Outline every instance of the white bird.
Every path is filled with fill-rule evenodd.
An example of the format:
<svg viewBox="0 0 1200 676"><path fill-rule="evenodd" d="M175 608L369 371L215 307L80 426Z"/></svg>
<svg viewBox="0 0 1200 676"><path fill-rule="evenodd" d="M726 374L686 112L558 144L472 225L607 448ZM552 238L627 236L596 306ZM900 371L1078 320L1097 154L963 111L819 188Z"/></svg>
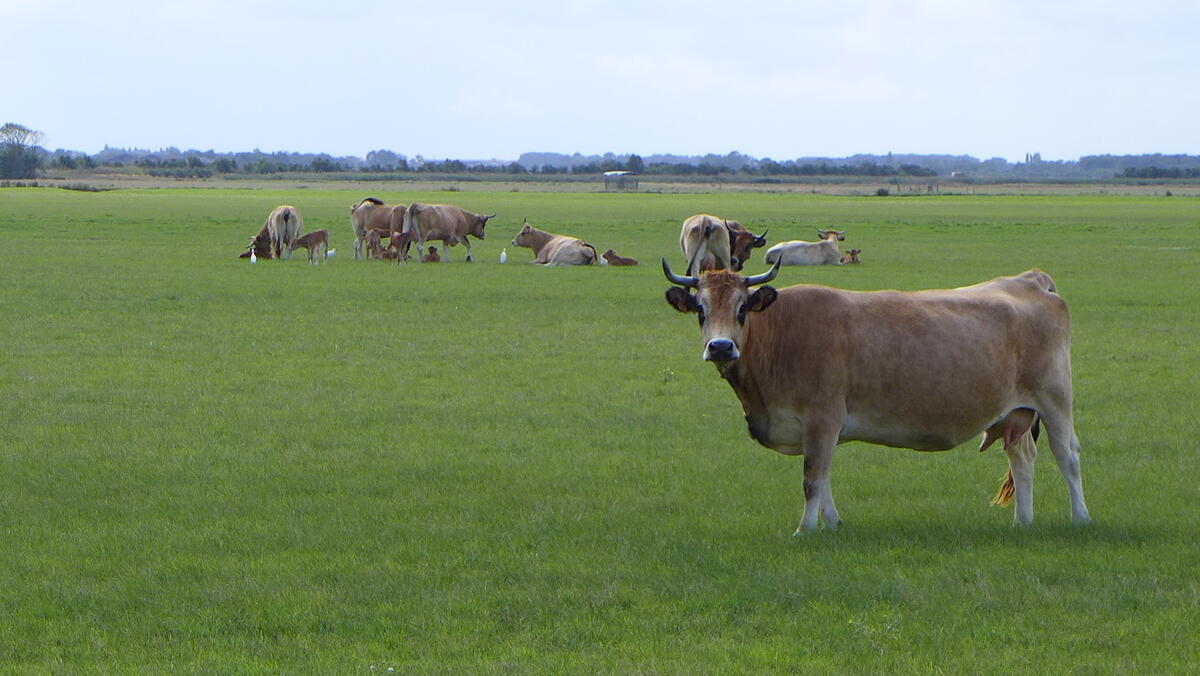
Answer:
<svg viewBox="0 0 1200 676"><path fill-rule="evenodd" d="M334 256L336 249L329 249L326 253L326 257L329 258Z"/></svg>
<svg viewBox="0 0 1200 676"><path fill-rule="evenodd" d="M605 266L609 264L607 259L601 257L599 261L600 266Z"/></svg>
<svg viewBox="0 0 1200 676"><path fill-rule="evenodd" d="M249 259L251 264L256 263L257 259L257 258L254 251L252 249Z"/></svg>
<svg viewBox="0 0 1200 676"><path fill-rule="evenodd" d="M508 256L507 258L506 248L503 248L499 258L499 262L503 264L504 263L506 263Z"/></svg>

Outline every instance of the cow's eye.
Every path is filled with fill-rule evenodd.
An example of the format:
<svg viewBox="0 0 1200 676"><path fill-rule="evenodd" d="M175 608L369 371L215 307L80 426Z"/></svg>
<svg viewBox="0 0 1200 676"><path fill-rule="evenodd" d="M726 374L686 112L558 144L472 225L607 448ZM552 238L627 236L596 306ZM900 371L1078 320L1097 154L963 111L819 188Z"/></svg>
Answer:
<svg viewBox="0 0 1200 676"><path fill-rule="evenodd" d="M697 311L698 320L700 325L703 326L706 320L706 316L703 308L699 308Z"/></svg>
<svg viewBox="0 0 1200 676"><path fill-rule="evenodd" d="M737 320L740 324L744 324L746 317L746 310L744 305L739 307L737 314Z"/></svg>

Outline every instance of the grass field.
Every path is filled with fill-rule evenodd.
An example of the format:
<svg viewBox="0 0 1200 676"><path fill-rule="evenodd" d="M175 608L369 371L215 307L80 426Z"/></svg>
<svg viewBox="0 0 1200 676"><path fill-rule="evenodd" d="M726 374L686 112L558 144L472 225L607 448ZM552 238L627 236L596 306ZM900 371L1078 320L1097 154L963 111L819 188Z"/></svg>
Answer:
<svg viewBox="0 0 1200 676"><path fill-rule="evenodd" d="M770 194L585 194L485 191L380 193L388 201L448 202L496 216L469 266L457 246L448 265L401 267L353 260L347 207L373 191L277 190L126 190L86 193L41 189L0 189L0 538L0 671L8 673L479 673L1182 673L1200 664L1200 566L1196 424L1200 385L1200 200L1190 197L1043 196L867 198ZM737 219L772 239L811 238L817 226L847 230L846 247L863 248L863 266L783 270L775 286L812 282L857 289L956 286L1038 266L1053 275L1073 314L1076 414L1091 527L1069 527L1066 489L1047 450L1038 466L1033 527L1013 528L1009 510L987 506L1007 466L999 451L923 454L851 443L840 447L832 472L843 528L793 539L801 508L801 463L758 446L747 436L736 396L701 357L697 323L667 307L658 256L677 262L679 221L705 211ZM273 205L297 205L308 229L329 228L338 255L317 268L296 260L249 262L235 258ZM541 269L509 242L526 216L537 227L578 236L643 261L638 268Z"/></svg>

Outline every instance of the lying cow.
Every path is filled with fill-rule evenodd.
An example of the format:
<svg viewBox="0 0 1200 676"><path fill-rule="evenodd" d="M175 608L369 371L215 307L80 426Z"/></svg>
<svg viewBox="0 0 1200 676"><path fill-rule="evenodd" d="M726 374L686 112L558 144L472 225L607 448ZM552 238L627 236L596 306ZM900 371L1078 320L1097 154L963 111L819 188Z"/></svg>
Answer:
<svg viewBox="0 0 1200 676"><path fill-rule="evenodd" d="M730 221L706 214L698 214L685 219L681 227L680 247L687 265L688 274L694 274L703 270L722 269L740 270L754 248L762 247L766 244L765 234L758 236L752 234L736 221Z"/></svg>
<svg viewBox="0 0 1200 676"><path fill-rule="evenodd" d="M638 261L633 258L619 256L613 249L607 249L602 255L603 259L611 266L633 266L638 265Z"/></svg>
<svg viewBox="0 0 1200 676"><path fill-rule="evenodd" d="M321 263L327 257L329 233L327 229L318 229L302 236L293 241L289 248L289 255L297 248L305 248L308 256L308 260L310 264L314 264Z"/></svg>
<svg viewBox="0 0 1200 676"><path fill-rule="evenodd" d="M861 262L858 256L861 252L861 249L851 249L845 251L843 256L840 259L840 264L859 264Z"/></svg>
<svg viewBox="0 0 1200 676"><path fill-rule="evenodd" d="M409 242L417 243L418 253L423 258L426 241L441 240L444 244L443 250L445 259L449 262L448 247L463 243L467 251L466 262L474 261L468 236L473 236L481 240L485 239L484 229L489 219L493 218L495 214L485 216L468 212L458 207L450 205L428 205L413 202L408 208L404 216L402 232L409 237ZM409 245L403 247L406 254Z"/></svg>
<svg viewBox="0 0 1200 676"><path fill-rule="evenodd" d="M534 264L557 266L576 265L591 265L596 263L598 257L594 247L574 237L549 233L532 227L526 218L521 229L512 242L515 246L531 248L535 255Z"/></svg>
<svg viewBox="0 0 1200 676"><path fill-rule="evenodd" d="M429 246L428 251L421 259L421 263L435 263L440 262L441 259L435 246Z"/></svg>
<svg viewBox="0 0 1200 676"><path fill-rule="evenodd" d="M252 254L257 258L273 258L274 256L268 225L265 224L256 235L252 237L246 249L238 258L250 258Z"/></svg>
<svg viewBox="0 0 1200 676"><path fill-rule="evenodd" d="M831 528L841 522L831 493L829 475L836 444L852 440L927 451L950 449L985 431L985 445L1002 437L1009 462L1009 477L997 498L1003 503L1009 490L1016 496L1015 522L1028 525L1033 519L1032 489L1035 448L1031 430L1035 412L1047 429L1051 448L1067 485L1073 522L1089 522L1080 476L1079 443L1073 424L1069 315L1050 277L1037 269L963 288L943 290L855 292L813 285L792 286L778 291L762 284L776 277L781 260L766 273L749 277L727 271L711 271L698 276L676 276L663 258L664 273L675 286L666 291L667 302L681 312L699 313L704 344L703 358L713 363L741 401L751 437L766 447L788 455L804 454L804 513L798 532L817 528L821 519Z"/></svg>
<svg viewBox="0 0 1200 676"><path fill-rule="evenodd" d="M831 230L817 230L821 241L813 242L794 240L780 243L773 246L766 252L765 259L768 264L773 264L778 261L783 265L838 265L842 264L838 241L844 241L844 232Z"/></svg>
<svg viewBox="0 0 1200 676"><path fill-rule="evenodd" d="M405 214L407 210L406 205L387 205L375 197L368 197L351 207L351 222L355 239L354 256L357 261L366 258L365 247L369 253L367 240L372 232L378 232L380 237L389 237L389 241L394 238L402 231Z"/></svg>

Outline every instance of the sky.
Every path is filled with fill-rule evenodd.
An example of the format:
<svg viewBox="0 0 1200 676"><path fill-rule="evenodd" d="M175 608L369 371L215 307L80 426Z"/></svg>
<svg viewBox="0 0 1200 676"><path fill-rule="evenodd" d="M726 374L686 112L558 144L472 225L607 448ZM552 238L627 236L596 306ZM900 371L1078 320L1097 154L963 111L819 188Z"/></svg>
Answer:
<svg viewBox="0 0 1200 676"><path fill-rule="evenodd" d="M516 159L523 152L703 155L736 152L773 160L895 153L968 155L1017 161L1036 151L1047 161L1099 154L1200 153L1200 79L1195 50L1200 3L1193 0L894 0L693 1L641 0L311 2L307 0L0 0L0 123L14 122L44 133L43 146L95 153L105 147L321 152L362 157L378 148L429 159Z"/></svg>

